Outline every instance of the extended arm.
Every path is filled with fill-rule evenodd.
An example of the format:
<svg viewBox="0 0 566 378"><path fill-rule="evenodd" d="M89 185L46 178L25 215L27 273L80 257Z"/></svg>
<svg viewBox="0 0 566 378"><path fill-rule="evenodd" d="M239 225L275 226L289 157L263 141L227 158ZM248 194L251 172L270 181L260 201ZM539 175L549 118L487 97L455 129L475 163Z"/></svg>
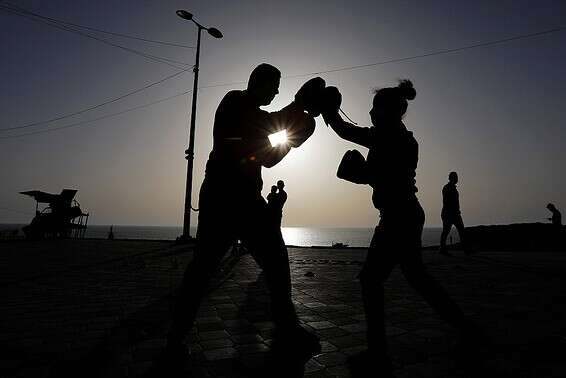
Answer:
<svg viewBox="0 0 566 378"><path fill-rule="evenodd" d="M370 128L364 127L359 127L345 121L342 118L338 113L342 102L342 95L336 87L331 86L325 88L323 92L322 109L322 114L325 122L342 138L365 147L370 148L372 143L372 132Z"/></svg>
<svg viewBox="0 0 566 378"><path fill-rule="evenodd" d="M294 102L279 111L268 114L269 119L265 121L269 126L266 135L263 139L264 144L260 150L264 153L259 156L261 165L268 168L272 167L278 163L288 154L292 147L296 148L303 144L313 133L315 128L315 122L314 118L305 112L302 106ZM267 136L272 133L279 131L285 129L287 134L287 142L274 147L271 146Z"/></svg>
<svg viewBox="0 0 566 378"><path fill-rule="evenodd" d="M366 127L362 127L356 126L343 120L341 116L337 113L333 114L334 115L325 116L325 120L336 133L340 137L351 142L358 144L365 147L370 148L372 143L371 128Z"/></svg>

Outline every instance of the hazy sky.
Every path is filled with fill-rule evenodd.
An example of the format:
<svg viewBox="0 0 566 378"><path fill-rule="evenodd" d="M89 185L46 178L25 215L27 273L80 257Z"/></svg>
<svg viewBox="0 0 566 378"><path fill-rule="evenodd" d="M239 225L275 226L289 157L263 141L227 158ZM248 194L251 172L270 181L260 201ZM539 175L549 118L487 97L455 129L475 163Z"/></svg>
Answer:
<svg viewBox="0 0 566 378"><path fill-rule="evenodd" d="M427 214L427 227L440 224L441 189L452 169L460 174L459 188L464 219L467 224L545 221L547 201L566 210L566 124L566 31L453 53L321 75L329 85L337 85L343 93L343 109L361 125L368 125L373 88L395 84L398 78L412 78L418 93L404 120L420 144L420 159L417 174L418 195ZM200 86L245 82L253 66L266 61L282 69L283 77L391 60L566 26L566 1L461 1L162 1L10 0L24 8L49 17L91 27L153 39L191 45L196 44L196 26L175 16L175 9L189 9L201 23L219 28L225 35L221 40L203 34ZM65 129L17 138L9 137L93 119L162 99L193 88L191 71L122 100L70 118L34 127L0 132L0 223L28 222L34 209L34 201L17 193L35 188L57 193L63 188L78 188L78 199L91 216L91 224L181 225L182 221L186 168L184 156L188 135L190 94L124 114ZM53 28L0 10L0 78L0 129L24 125L68 114L106 101L171 75L178 69L70 32ZM278 178L286 181L289 197L282 222L288 226L368 227L376 224L377 212L371 205L370 189L337 179L335 173L342 154L355 146L340 140L319 118L314 136L275 167L263 170L264 194ZM214 110L227 90L245 88L244 83L201 89L199 93L193 203L196 207L205 164L211 145ZM195 50L154 44L98 34L102 38L158 56L194 64ZM282 80L279 95L267 111L284 107L307 77Z"/></svg>

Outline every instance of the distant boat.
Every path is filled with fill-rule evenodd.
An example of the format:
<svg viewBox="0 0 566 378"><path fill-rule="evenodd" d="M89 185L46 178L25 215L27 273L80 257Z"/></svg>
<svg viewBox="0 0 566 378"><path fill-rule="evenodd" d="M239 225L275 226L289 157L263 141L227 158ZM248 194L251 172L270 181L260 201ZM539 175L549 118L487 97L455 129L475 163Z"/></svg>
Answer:
<svg viewBox="0 0 566 378"><path fill-rule="evenodd" d="M332 243L332 248L346 248L350 245L339 242L336 242L338 243Z"/></svg>

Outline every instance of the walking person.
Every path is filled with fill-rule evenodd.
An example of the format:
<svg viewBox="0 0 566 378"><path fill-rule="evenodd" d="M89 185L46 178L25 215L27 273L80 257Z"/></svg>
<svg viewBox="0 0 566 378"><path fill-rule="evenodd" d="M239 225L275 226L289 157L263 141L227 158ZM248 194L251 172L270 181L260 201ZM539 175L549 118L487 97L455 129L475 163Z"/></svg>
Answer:
<svg viewBox="0 0 566 378"><path fill-rule="evenodd" d="M451 256L446 247L446 241L452 227L455 226L458 232L460 243L463 248L465 253L469 256L470 252L465 246L465 229L460 209L459 197L459 193L456 186L458 182L458 176L457 172L450 172L448 178L448 183L442 188L443 204L441 216L443 227L441 235L439 254L446 256Z"/></svg>
<svg viewBox="0 0 566 378"><path fill-rule="evenodd" d="M425 214L416 196L417 189L415 180L418 157L418 144L413 135L406 127L402 120L408 105L407 101L415 99L416 93L411 82L404 79L398 86L380 89L375 94L370 112L372 127L359 127L344 121L338 113L342 97L335 87L326 87L323 118L340 137L369 149L367 163L360 153L348 151L338 170L338 177L357 183L369 184L373 188L372 203L380 212L380 221L375 230L360 276L363 300L367 324L367 337L368 349L350 358L349 363L355 375L374 377L392 376L392 367L387 352L384 309L384 284L394 267L399 265L409 284L447 321L461 331L464 340L472 340L475 328L444 290L429 274L424 266L421 254L421 236L425 219Z"/></svg>

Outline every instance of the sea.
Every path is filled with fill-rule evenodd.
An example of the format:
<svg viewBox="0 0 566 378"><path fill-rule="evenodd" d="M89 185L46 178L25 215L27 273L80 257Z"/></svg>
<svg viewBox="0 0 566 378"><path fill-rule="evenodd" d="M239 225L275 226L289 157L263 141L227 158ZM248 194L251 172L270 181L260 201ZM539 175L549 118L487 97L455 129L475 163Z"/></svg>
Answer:
<svg viewBox="0 0 566 378"><path fill-rule="evenodd" d="M286 244L292 246L302 246L306 247L317 246L331 246L336 243L341 243L350 247L368 247L374 230L373 228L326 228L304 227L282 227L282 233ZM147 226L125 225L113 225L113 231L115 239L175 240L182 232L182 226ZM441 228L436 227L424 228L422 238L423 246L434 246L439 244ZM85 238L91 238L104 239L108 237L110 225L89 225L85 233ZM5 230L21 229L22 224L0 224L0 231ZM455 242L459 241L456 232L452 230L448 241ZM196 229L192 226L191 235L196 235ZM20 230L19 236L23 235Z"/></svg>

